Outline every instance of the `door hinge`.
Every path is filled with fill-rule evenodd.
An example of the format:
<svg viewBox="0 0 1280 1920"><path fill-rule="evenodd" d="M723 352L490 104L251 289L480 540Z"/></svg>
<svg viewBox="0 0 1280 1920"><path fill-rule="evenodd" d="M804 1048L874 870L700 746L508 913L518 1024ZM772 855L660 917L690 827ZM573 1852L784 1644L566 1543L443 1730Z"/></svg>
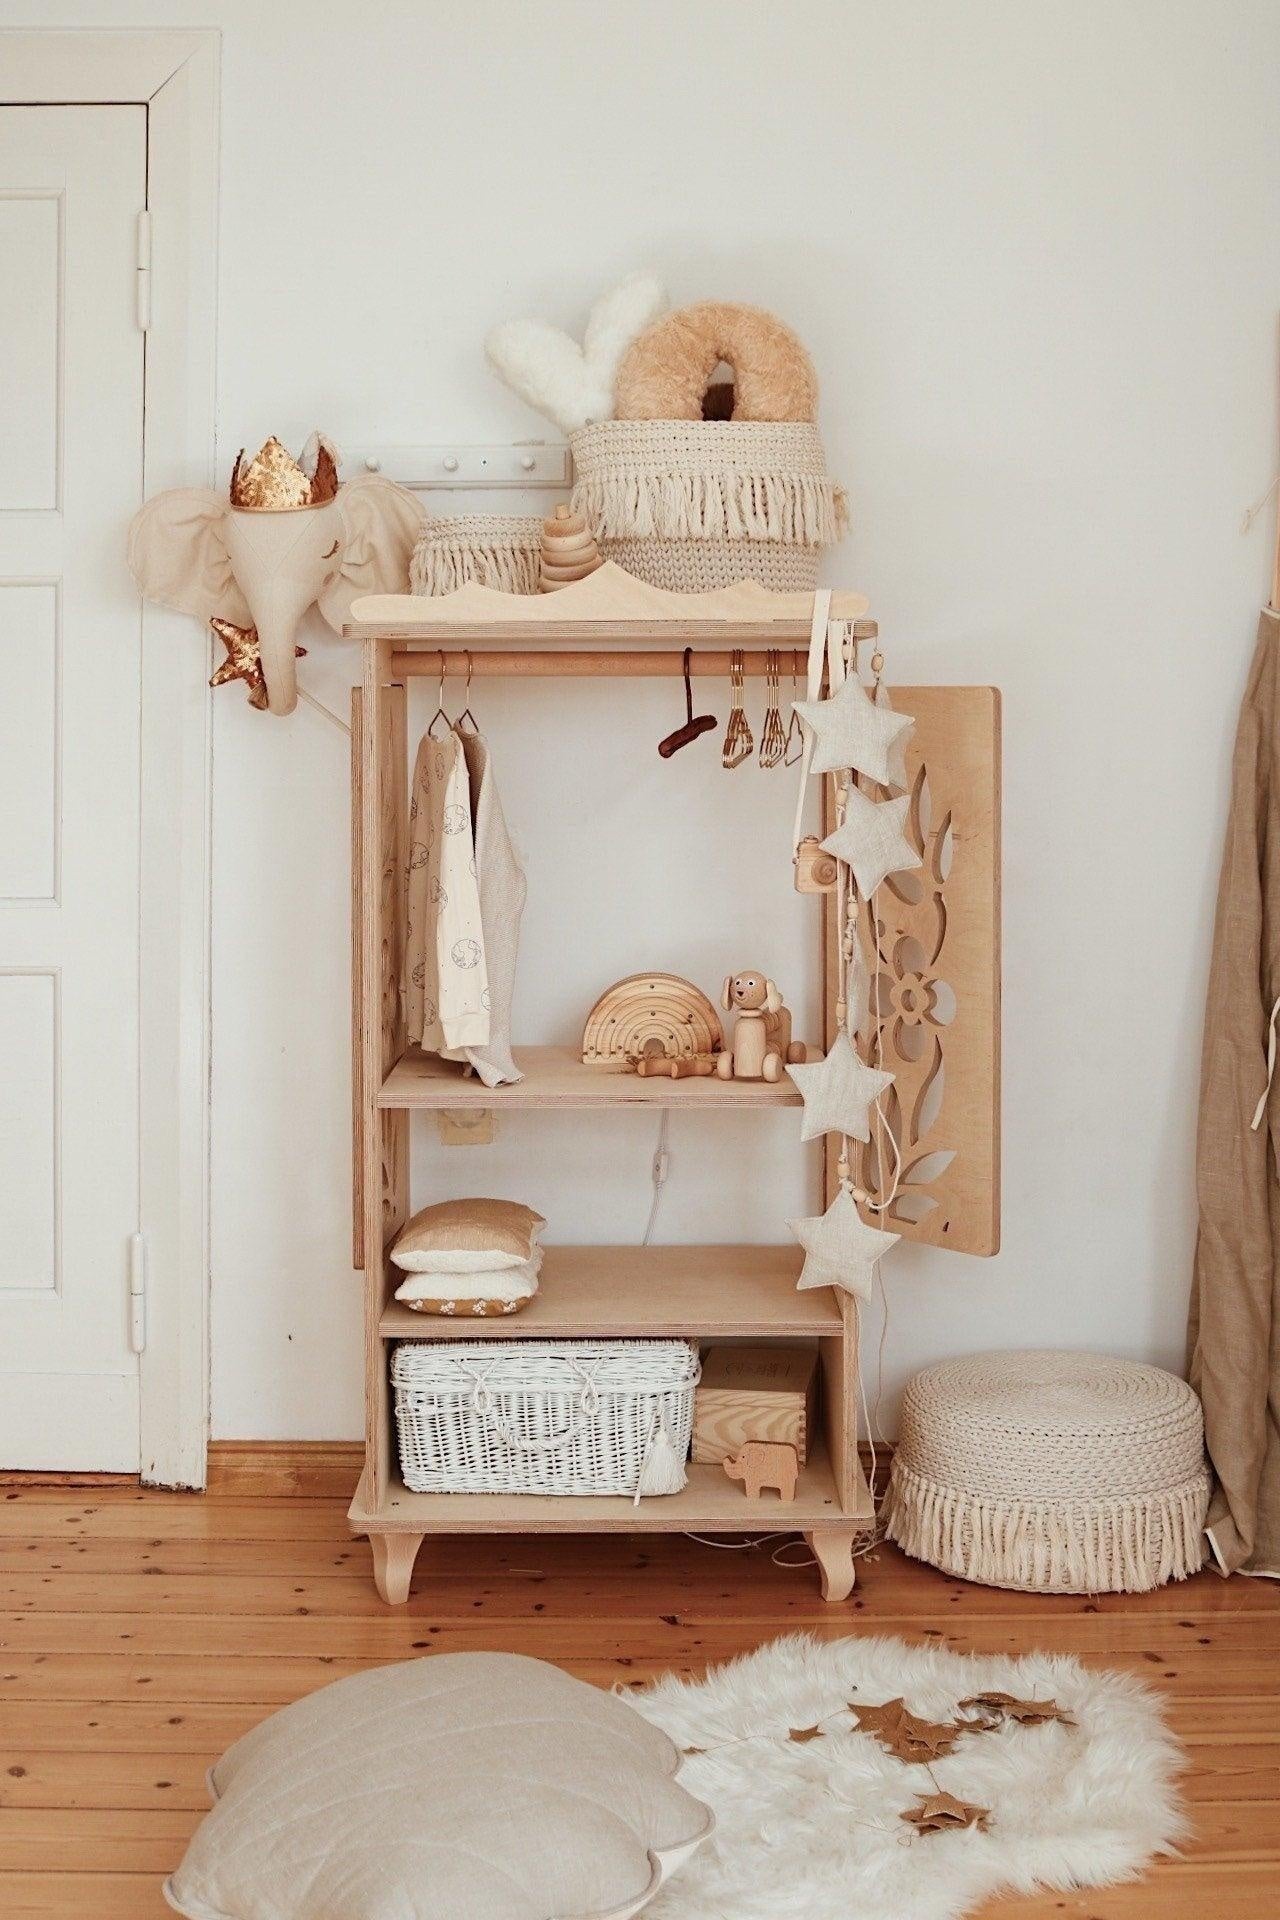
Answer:
<svg viewBox="0 0 1280 1920"><path fill-rule="evenodd" d="M136 304L137 325L144 332L149 331L151 320L151 216L148 210L142 210L137 217Z"/></svg>
<svg viewBox="0 0 1280 1920"><path fill-rule="evenodd" d="M146 1240L143 1233L137 1232L130 1236L128 1258L129 1333L131 1350L136 1354L144 1353L147 1343L147 1277Z"/></svg>

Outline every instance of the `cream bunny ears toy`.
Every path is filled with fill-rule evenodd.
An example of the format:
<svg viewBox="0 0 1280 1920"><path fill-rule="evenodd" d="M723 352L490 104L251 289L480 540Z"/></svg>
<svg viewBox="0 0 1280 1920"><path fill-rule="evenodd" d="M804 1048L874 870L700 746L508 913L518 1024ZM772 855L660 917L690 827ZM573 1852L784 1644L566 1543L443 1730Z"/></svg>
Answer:
<svg viewBox="0 0 1280 1920"><path fill-rule="evenodd" d="M515 319L494 327L485 339L485 351L498 376L523 399L567 434L615 415L614 391L619 365L634 342L666 307L666 290L654 276L635 273L601 296L590 311L581 345L562 330L537 319Z"/></svg>

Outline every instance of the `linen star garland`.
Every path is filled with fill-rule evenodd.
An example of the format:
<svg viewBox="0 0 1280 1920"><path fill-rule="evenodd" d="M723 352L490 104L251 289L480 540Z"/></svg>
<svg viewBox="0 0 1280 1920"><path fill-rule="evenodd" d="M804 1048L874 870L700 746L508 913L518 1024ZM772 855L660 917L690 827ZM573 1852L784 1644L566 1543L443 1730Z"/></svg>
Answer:
<svg viewBox="0 0 1280 1920"><path fill-rule="evenodd" d="M864 1224L849 1188L843 1186L823 1215L787 1221L787 1225L804 1249L806 1257L796 1290L835 1286L869 1301L873 1293L875 1268L880 1258L896 1244L901 1237Z"/></svg>
<svg viewBox="0 0 1280 1920"><path fill-rule="evenodd" d="M870 1141L869 1109L876 1099L892 1084L894 1075L867 1067L858 1056L845 1030L841 1029L825 1059L813 1063L792 1065L788 1070L804 1101L801 1140L807 1142L831 1131L866 1143Z"/></svg>
<svg viewBox="0 0 1280 1920"><path fill-rule="evenodd" d="M895 789L905 789L910 785L906 761L906 749L910 734L909 728L893 744L888 753L889 775L888 785ZM873 696L874 703L877 708L893 711L891 698L883 680L877 680Z"/></svg>
<svg viewBox="0 0 1280 1920"><path fill-rule="evenodd" d="M845 816L841 825L821 843L823 848L851 869L861 897L868 900L890 874L920 868L923 858L905 835L910 802L909 794L879 803L872 800L851 782L845 795Z"/></svg>
<svg viewBox="0 0 1280 1920"><path fill-rule="evenodd" d="M913 727L911 717L872 703L857 675L850 675L834 695L826 700L795 702L795 710L815 741L810 771L818 774L856 771L884 786L893 784L893 749Z"/></svg>

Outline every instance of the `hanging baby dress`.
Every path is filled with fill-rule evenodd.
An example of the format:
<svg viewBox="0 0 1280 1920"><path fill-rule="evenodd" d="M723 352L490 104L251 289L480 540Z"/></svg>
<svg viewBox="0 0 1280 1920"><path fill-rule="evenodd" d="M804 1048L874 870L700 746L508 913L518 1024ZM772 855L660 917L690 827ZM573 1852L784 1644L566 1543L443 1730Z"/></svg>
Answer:
<svg viewBox="0 0 1280 1920"><path fill-rule="evenodd" d="M484 1083L490 1087L523 1079L511 1054L511 1016L520 925L526 897L526 878L514 851L493 772L491 753L487 741L479 733L460 735L470 778L474 838L484 951L488 979L490 1028L488 1044L467 1046L466 1057Z"/></svg>
<svg viewBox="0 0 1280 1920"><path fill-rule="evenodd" d="M526 879L516 857L493 776L490 750L481 734L451 731L445 739L424 736L416 761L411 802L405 982L407 1039L424 1050L470 1065L488 1087L521 1080L510 1050L510 1021L520 923L526 895Z"/></svg>
<svg viewBox="0 0 1280 1920"><path fill-rule="evenodd" d="M464 1059L467 1046L486 1047L490 1037L490 1001L474 843L469 772L461 740L452 730L442 740L425 734L416 759L410 811L410 850L407 912L406 1017L409 1040L427 1051Z"/></svg>

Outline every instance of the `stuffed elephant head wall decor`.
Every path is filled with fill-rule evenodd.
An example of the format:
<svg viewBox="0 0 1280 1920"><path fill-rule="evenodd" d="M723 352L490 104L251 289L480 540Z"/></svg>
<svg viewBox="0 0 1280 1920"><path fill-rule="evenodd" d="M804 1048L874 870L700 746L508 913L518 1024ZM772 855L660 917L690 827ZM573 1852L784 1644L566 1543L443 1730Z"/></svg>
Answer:
<svg viewBox="0 0 1280 1920"><path fill-rule="evenodd" d="M269 711L284 716L296 706L295 636L303 614L314 602L329 625L339 632L355 598L366 594L407 590L410 557L425 513L413 494L385 479L368 475L338 487L332 450L317 437L321 462L310 476L278 443L270 440L248 466L238 459L229 498L206 489L176 489L147 502L131 522L128 562L144 596L207 621L216 617L257 631Z"/></svg>

